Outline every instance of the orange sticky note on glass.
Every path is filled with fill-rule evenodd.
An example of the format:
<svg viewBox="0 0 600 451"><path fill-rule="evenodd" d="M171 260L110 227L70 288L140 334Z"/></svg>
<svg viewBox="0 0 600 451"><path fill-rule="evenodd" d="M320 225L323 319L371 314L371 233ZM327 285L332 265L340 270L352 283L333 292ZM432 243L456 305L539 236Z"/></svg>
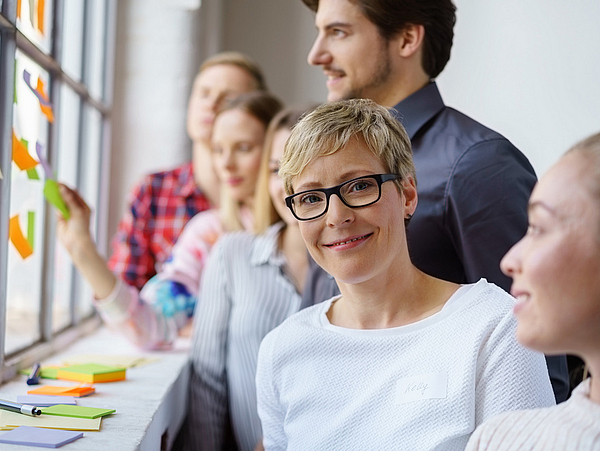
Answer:
<svg viewBox="0 0 600 451"><path fill-rule="evenodd" d="M40 77L38 77L37 84L35 91L37 92L38 96L37 96L40 103L40 107L42 112L47 118L50 123L54 121L53 111L48 97L45 91L44 83Z"/></svg>
<svg viewBox="0 0 600 451"><path fill-rule="evenodd" d="M87 396L95 392L95 388L91 386L73 385L75 386L57 386L45 385L38 388L27 391L27 394L53 395L56 396L65 396L80 397Z"/></svg>
<svg viewBox="0 0 600 451"><path fill-rule="evenodd" d="M13 130L12 137L12 142L13 148L12 159L20 169L25 171L34 168L38 163L29 153L27 147L18 139Z"/></svg>
<svg viewBox="0 0 600 451"><path fill-rule="evenodd" d="M45 0L38 0L37 5L37 28L43 36L44 32L44 28L45 30L44 24Z"/></svg>
<svg viewBox="0 0 600 451"><path fill-rule="evenodd" d="M10 218L9 225L9 238L23 259L27 258L33 253L33 249L28 240L23 233L21 229L19 220L19 216L18 214Z"/></svg>

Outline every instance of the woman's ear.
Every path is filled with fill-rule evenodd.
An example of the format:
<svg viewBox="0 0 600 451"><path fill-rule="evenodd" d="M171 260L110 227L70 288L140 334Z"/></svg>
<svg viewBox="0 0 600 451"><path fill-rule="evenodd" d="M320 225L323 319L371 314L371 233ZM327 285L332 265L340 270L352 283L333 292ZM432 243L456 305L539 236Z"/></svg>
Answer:
<svg viewBox="0 0 600 451"><path fill-rule="evenodd" d="M402 192L405 211L405 214L412 216L417 207L418 199L417 190L415 182L412 176L409 176L401 182L402 186Z"/></svg>

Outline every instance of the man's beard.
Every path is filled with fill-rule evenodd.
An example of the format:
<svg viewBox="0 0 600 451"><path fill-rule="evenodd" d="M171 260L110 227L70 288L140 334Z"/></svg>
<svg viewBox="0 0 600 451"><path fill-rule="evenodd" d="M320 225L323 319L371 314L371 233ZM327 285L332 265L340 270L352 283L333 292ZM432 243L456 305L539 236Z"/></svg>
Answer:
<svg viewBox="0 0 600 451"><path fill-rule="evenodd" d="M392 72L391 65L391 59L388 52L389 48L389 42L384 40L384 44L380 48L377 68L369 83L360 87L351 88L348 93L344 96L343 100L366 98L370 98L367 93L384 85L388 82Z"/></svg>

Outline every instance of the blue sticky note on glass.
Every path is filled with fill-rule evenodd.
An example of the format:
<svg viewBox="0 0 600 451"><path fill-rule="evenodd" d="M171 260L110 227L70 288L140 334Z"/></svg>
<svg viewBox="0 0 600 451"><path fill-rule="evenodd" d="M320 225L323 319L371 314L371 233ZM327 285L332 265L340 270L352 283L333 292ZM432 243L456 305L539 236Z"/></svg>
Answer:
<svg viewBox="0 0 600 451"><path fill-rule="evenodd" d="M25 426L21 426L11 431L4 433L0 436L0 443L5 443L50 448L57 448L83 437L83 432L78 432L54 429L50 429Z"/></svg>

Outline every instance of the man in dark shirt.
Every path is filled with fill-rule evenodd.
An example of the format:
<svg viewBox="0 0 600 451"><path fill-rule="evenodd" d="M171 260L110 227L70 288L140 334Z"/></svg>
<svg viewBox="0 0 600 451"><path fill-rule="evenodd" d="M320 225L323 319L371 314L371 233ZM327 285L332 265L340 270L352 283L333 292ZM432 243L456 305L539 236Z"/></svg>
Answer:
<svg viewBox="0 0 600 451"><path fill-rule="evenodd" d="M409 250L414 264L428 274L457 283L473 283L483 277L508 291L512 281L501 273L499 264L502 257L524 234L527 228L527 202L536 180L534 170L525 156L504 137L444 104L434 79L442 71L450 57L455 19L455 7L450 0L303 0L316 14L317 37L308 58L310 64L321 66L327 78L328 101L350 98L369 98L380 104L394 109L398 119L405 127L411 139L417 175L419 203L408 229ZM306 304L326 299L339 293L334 281L316 265L312 265L304 294ZM568 377L565 356L547 358L550 376L558 403L568 396Z"/></svg>

